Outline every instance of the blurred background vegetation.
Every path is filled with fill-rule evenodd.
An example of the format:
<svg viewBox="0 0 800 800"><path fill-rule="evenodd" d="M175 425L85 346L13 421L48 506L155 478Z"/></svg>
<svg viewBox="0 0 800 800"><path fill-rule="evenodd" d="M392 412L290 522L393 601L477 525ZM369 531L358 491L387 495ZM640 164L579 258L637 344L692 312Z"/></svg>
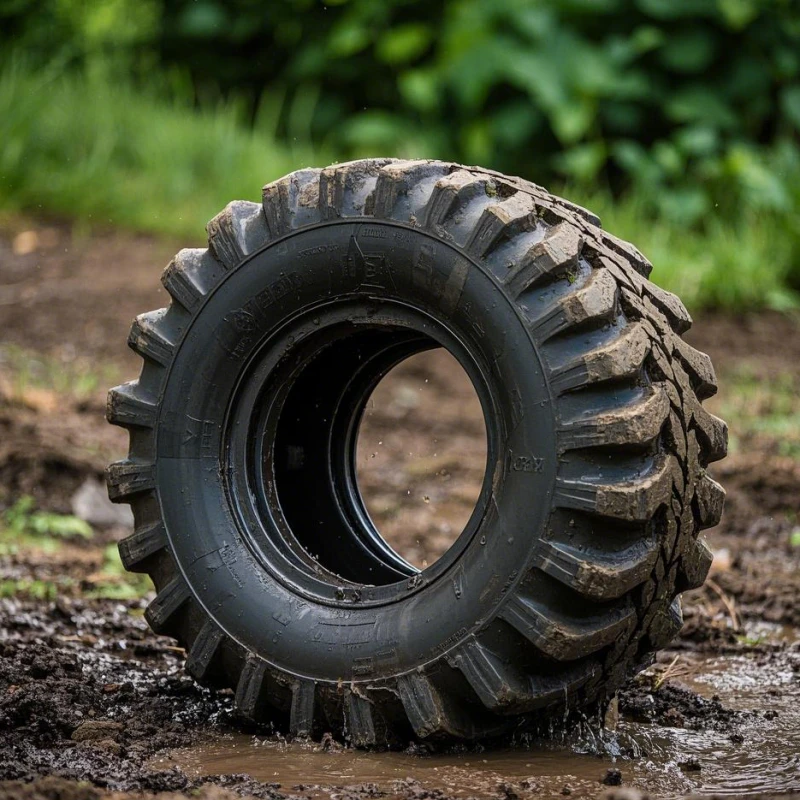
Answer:
<svg viewBox="0 0 800 800"><path fill-rule="evenodd" d="M200 240L202 225L232 198L258 199L261 185L295 168L366 156L434 157L487 166L536 181L595 210L614 233L633 240L655 263L654 279L683 295L691 307L797 307L800 288L800 4L795 0L326 0L39 0L0 0L0 208L56 214L102 226L119 225Z"/></svg>

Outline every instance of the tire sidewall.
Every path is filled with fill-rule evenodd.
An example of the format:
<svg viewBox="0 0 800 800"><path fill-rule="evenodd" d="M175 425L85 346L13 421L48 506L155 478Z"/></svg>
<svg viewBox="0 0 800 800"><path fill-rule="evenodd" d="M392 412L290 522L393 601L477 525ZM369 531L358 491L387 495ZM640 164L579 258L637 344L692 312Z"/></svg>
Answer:
<svg viewBox="0 0 800 800"><path fill-rule="evenodd" d="M197 600L227 635L283 672L320 681L368 681L404 673L434 661L492 619L505 597L528 568L545 533L553 495L557 463L554 408L542 365L526 327L494 276L454 246L424 232L395 223L371 220L331 222L300 230L254 254L227 275L207 298L179 343L161 398L156 441L156 480L162 515L173 557ZM365 314L379 314L388 301L403 302L431 316L461 340L483 371L494 401L499 437L489 501L479 528L453 564L434 580L426 580L424 571L402 599L382 604L319 602L267 567L254 555L227 488L221 451L226 417L247 361L278 338L275 333L300 314L344 298L362 302Z"/></svg>

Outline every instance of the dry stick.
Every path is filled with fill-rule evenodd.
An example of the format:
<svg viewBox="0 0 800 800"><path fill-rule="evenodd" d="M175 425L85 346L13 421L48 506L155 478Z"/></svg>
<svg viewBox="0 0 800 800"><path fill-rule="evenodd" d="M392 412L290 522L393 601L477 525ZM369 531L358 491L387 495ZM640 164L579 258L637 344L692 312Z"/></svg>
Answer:
<svg viewBox="0 0 800 800"><path fill-rule="evenodd" d="M731 619L734 632L739 632L741 628L741 624L732 599L728 597L719 585L712 579L708 578L705 583L716 593L725 607Z"/></svg>
<svg viewBox="0 0 800 800"><path fill-rule="evenodd" d="M669 665L654 682L654 690L658 690L665 682L670 676L673 669L680 656L681 655L677 654Z"/></svg>

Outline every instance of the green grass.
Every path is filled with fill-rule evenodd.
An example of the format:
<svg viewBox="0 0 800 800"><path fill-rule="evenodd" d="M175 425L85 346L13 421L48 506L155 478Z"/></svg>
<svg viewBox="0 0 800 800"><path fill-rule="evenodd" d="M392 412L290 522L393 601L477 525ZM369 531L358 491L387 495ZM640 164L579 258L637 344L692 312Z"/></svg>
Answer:
<svg viewBox="0 0 800 800"><path fill-rule="evenodd" d="M254 125L247 124L236 103L196 104L186 88L155 75L145 89L134 89L129 82L112 79L108 71L98 67L85 73L33 72L13 59L0 73L0 209L33 211L62 215L102 227L114 225L163 234L200 238L205 223L232 199L258 199L261 185L299 167L324 164L349 155L322 152L303 142L287 145L277 140L270 120L279 104L266 102ZM800 276L798 215L746 210L729 218L715 217L703 221L704 231L686 229L653 214L652 205L632 196L614 201L607 192L566 191L567 196L599 213L607 229L635 243L655 264L654 281L679 294L692 311L711 306L732 309L752 307L796 308L797 296L787 287Z"/></svg>
<svg viewBox="0 0 800 800"><path fill-rule="evenodd" d="M36 508L33 498L24 496L0 513L0 557L23 557L32 550L51 555L58 553L66 542L78 540L93 540L94 532L90 525L75 516L60 514ZM59 575L51 579L25 577L17 578L0 577L0 597L26 596L37 599L52 599L67 591L75 591L79 588L83 596L89 598L126 600L142 597L153 588L148 576L127 573L122 565L117 545L112 543L103 548L100 568L90 581L88 577L79 586L76 579L68 575Z"/></svg>
<svg viewBox="0 0 800 800"><path fill-rule="evenodd" d="M29 390L42 390L61 395L66 395L76 400L84 400L96 395L100 391L122 379L119 368L109 364L99 364L94 360L79 356L70 362L9 344L0 344L0 375L4 375L8 381L11 399L24 400Z"/></svg>
<svg viewBox="0 0 800 800"><path fill-rule="evenodd" d="M261 185L294 169L326 158L302 145L291 148L278 144L266 125L244 126L240 109L232 103L195 108L189 93L154 77L147 90L137 89L100 69L82 74L34 73L14 62L0 73L0 206L65 215L102 226L119 225L159 233L198 236L206 222L232 199L259 199ZM266 107L261 119L270 117Z"/></svg>
<svg viewBox="0 0 800 800"><path fill-rule="evenodd" d="M59 548L62 542L72 539L91 539L94 533L91 527L84 521L72 515L65 515L36 509L33 498L25 495L0 514L0 555L16 553L20 548L35 547L52 553Z"/></svg>
<svg viewBox="0 0 800 800"><path fill-rule="evenodd" d="M734 220L716 215L704 220L704 231L681 228L677 223L655 217L645 209L645 201L632 195L618 202L604 194L573 198L599 215L606 229L636 245L655 265L651 277L658 284L678 294L691 310L710 307L734 310L765 307L784 311L797 308L800 298L789 285L800 273L798 250L798 231L787 230L792 221L773 212L744 211Z"/></svg>
<svg viewBox="0 0 800 800"><path fill-rule="evenodd" d="M800 376L792 372L779 374L767 380L757 375L747 365L722 376L724 388L718 413L725 419L729 426L731 452L744 451L751 442L769 446L780 455L800 459Z"/></svg>

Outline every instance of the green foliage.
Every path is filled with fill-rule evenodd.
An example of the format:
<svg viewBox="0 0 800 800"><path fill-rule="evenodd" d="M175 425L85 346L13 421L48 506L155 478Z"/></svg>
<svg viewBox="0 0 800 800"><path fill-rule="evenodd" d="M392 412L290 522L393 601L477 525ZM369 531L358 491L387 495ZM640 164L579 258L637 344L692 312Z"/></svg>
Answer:
<svg viewBox="0 0 800 800"><path fill-rule="evenodd" d="M34 547L49 552L55 552L64 541L72 539L90 539L93 535L93 530L86 522L76 517L35 509L35 501L29 496L24 496L0 514L0 556L18 553L21 548Z"/></svg>
<svg viewBox="0 0 800 800"><path fill-rule="evenodd" d="M86 598L95 598L121 600L139 599L152 590L152 584L148 576L141 574L128 573L122 564L117 544L110 544L103 550L103 562L98 579L83 593Z"/></svg>
<svg viewBox="0 0 800 800"><path fill-rule="evenodd" d="M164 85L138 90L99 67L77 73L58 74L54 69L34 72L17 62L0 74L0 200L7 205L34 209L45 204L48 210L104 225L118 223L147 230L194 234L232 198L257 199L262 184L312 160L308 147L278 145L266 125L246 126L237 103L223 101L197 108L181 90Z"/></svg>
<svg viewBox="0 0 800 800"><path fill-rule="evenodd" d="M27 578L9 579L0 579L0 598L17 598L25 596L31 599L46 601L53 601L74 585L74 581L68 578L64 578L57 581L51 581Z"/></svg>
<svg viewBox="0 0 800 800"><path fill-rule="evenodd" d="M122 380L122 374L118 365L98 364L94 360L79 356L69 361L62 357L54 357L45 355L10 344L0 344L0 368L9 380L12 399L24 402L27 394L31 389L51 392L57 395L66 395L79 400L88 398L102 388Z"/></svg>
<svg viewBox="0 0 800 800"><path fill-rule="evenodd" d="M2 519L2 531L5 536L13 538L33 538L54 537L63 539L76 538L90 539L93 535L92 529L85 521L73 516L35 510L35 502L31 496L23 496L13 505L3 512Z"/></svg>
<svg viewBox="0 0 800 800"><path fill-rule="evenodd" d="M11 207L46 208L95 221L191 235L231 197L256 197L260 184L299 166L364 156L435 157L490 166L599 203L609 226L635 240L655 261L661 281L702 303L730 306L758 303L781 308L795 305L800 271L800 8L794 0L503 0L284 0L276 4L247 0L43 0L36 10L19 0L0 0L0 201ZM23 63L8 55L23 50Z"/></svg>
<svg viewBox="0 0 800 800"><path fill-rule="evenodd" d="M800 460L800 376L791 372L770 376L769 380L753 372L751 366L745 365L732 372L721 375L721 385L725 390L719 413L729 423L731 452L745 452L753 442L760 442L771 447L781 455Z"/></svg>
<svg viewBox="0 0 800 800"><path fill-rule="evenodd" d="M564 189L565 195L601 216L604 227L625 239L635 242L654 264L652 280L678 294L692 311L702 307L737 309L766 307L784 311L797 309L799 301L797 291L800 275L795 227L798 222L790 215L744 207L734 217L715 208L700 228L677 224L665 216L652 211L650 199L642 188L627 194L622 200L611 197L608 192L585 192L579 186Z"/></svg>

